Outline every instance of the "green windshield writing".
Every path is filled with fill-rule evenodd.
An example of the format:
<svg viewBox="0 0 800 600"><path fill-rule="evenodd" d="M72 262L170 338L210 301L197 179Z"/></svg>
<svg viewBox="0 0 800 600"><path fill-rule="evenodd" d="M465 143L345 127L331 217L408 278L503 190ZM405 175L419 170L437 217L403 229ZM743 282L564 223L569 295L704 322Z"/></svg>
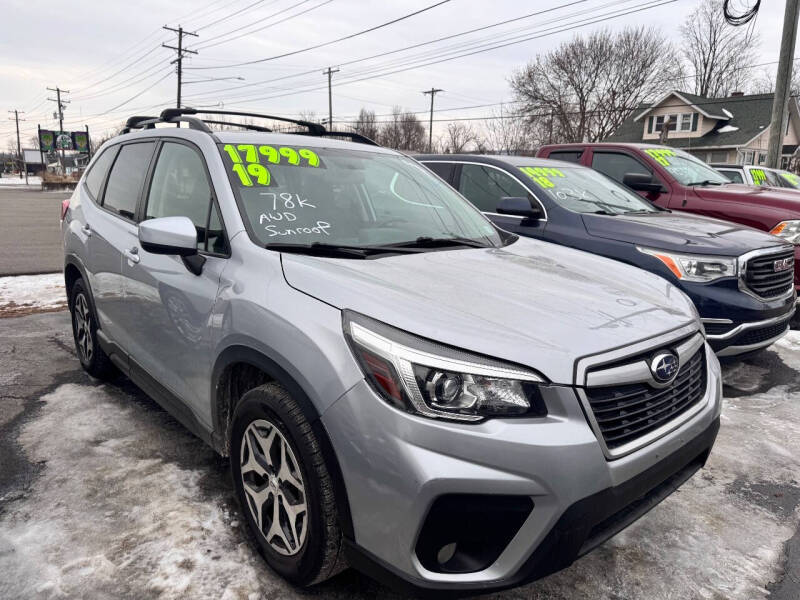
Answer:
<svg viewBox="0 0 800 600"><path fill-rule="evenodd" d="M767 177L765 172L761 169L750 169L750 173L754 184L759 186L767 184Z"/></svg>
<svg viewBox="0 0 800 600"><path fill-rule="evenodd" d="M241 185L245 187L260 186L270 186L273 182L273 177L266 165L273 164L285 164L303 167L324 168L318 156L314 151L305 148L277 147L268 145L238 144L225 144L224 149L231 161L231 171L237 176Z"/></svg>
<svg viewBox="0 0 800 600"><path fill-rule="evenodd" d="M794 187L800 187L800 178L796 174L785 172L781 172L780 175Z"/></svg>
<svg viewBox="0 0 800 600"><path fill-rule="evenodd" d="M558 169L545 167L520 167L520 170L544 188L551 188L556 185L551 181L551 177L564 177L563 172Z"/></svg>
<svg viewBox="0 0 800 600"><path fill-rule="evenodd" d="M644 151L647 154L660 164L664 166L670 166L670 162L667 157L672 157L676 155L673 150L665 149L648 149Z"/></svg>

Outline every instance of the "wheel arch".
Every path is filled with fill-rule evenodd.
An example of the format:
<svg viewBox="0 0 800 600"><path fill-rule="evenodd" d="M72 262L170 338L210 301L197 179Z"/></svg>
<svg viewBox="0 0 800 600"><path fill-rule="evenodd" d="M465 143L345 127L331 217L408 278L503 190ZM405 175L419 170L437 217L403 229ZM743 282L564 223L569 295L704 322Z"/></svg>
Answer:
<svg viewBox="0 0 800 600"><path fill-rule="evenodd" d="M342 532L348 539L354 539L354 531L347 493L342 472L332 444L317 409L306 392L296 379L275 361L261 351L242 344L235 344L224 349L216 359L212 372L210 397L212 402L211 410L212 426L212 442L216 450L224 456L230 456L230 439L232 416L237 404L246 391L268 382L278 383L286 389L297 403L319 441L326 467L333 483ZM245 377L244 385L238 384L236 377Z"/></svg>

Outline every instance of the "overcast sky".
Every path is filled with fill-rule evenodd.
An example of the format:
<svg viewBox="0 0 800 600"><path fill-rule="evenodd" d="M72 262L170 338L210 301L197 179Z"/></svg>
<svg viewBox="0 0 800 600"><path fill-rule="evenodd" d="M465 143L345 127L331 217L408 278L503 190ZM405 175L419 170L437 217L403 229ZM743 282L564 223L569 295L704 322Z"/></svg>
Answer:
<svg viewBox="0 0 800 600"><path fill-rule="evenodd" d="M629 25L652 25L679 42L679 26L696 5L697 0L590 0L578 1L452 0L393 25L321 48L250 65L227 66L289 53L342 37L430 6L435 0L374 1L362 0L178 0L94 1L5 0L0 18L0 98L3 110L24 109L23 146L27 146L39 123L44 128L58 127L46 87L66 88L65 130L82 129L87 123L93 138L111 130L132 114L148 114L176 103L176 75L170 62L176 54L160 44L176 45L176 34L160 29L162 25L183 26L199 36L186 38L186 45L199 51L184 62L184 105L213 106L286 115L312 110L320 117L327 116L327 78L321 73L328 65L341 68L333 77L334 121L355 117L362 105L384 116L395 104L412 111L427 111L431 99L420 92L433 86L445 90L435 98L435 109L454 109L435 114L435 119L488 116L511 98L507 77L539 53L543 53L576 34L603 27L619 29ZM777 61L784 5L780 0L763 1L754 29L761 39L760 62ZM352 64L345 63L510 19L519 19L502 26ZM437 64L420 64L525 38L534 38ZM0 147L4 152L15 133L12 120L0 125ZM589 21L645 6L652 8L596 23ZM518 20L534 11L542 14Z"/></svg>

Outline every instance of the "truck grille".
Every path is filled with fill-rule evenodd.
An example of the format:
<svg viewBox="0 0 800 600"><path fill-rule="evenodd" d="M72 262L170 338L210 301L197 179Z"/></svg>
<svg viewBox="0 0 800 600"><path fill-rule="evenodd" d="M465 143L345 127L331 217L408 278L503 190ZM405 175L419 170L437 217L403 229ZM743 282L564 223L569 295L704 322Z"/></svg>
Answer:
<svg viewBox="0 0 800 600"><path fill-rule="evenodd" d="M757 344L767 341L785 332L789 325L789 318L778 323L761 328L748 330L735 338L734 344L738 346L743 346Z"/></svg>
<svg viewBox="0 0 800 600"><path fill-rule="evenodd" d="M793 248L783 251L754 257L749 259L746 264L744 276L744 282L747 288L760 297L769 299L778 297L787 293L793 288L794 272L794 261ZM790 266L782 270L775 270L775 262L788 260Z"/></svg>
<svg viewBox="0 0 800 600"><path fill-rule="evenodd" d="M706 364L704 348L701 347L692 357L681 366L676 377L668 387L658 389L646 384L631 384L620 386L586 388L586 395L599 429L608 448L612 450L635 440L653 431L687 411L704 397L706 385Z"/></svg>

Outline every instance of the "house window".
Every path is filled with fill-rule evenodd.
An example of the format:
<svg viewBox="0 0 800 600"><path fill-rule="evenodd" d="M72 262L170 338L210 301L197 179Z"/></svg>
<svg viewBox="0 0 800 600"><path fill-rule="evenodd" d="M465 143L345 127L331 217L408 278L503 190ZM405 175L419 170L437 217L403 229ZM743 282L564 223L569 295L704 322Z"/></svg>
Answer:
<svg viewBox="0 0 800 600"><path fill-rule="evenodd" d="M669 118L668 130L672 131L676 130L677 121L679 116L677 115L661 115L656 117L654 130L657 132L661 132L664 124L665 118Z"/></svg>
<svg viewBox="0 0 800 600"><path fill-rule="evenodd" d="M758 157L758 164L761 165L765 164L767 156L767 154L763 152L759 152Z"/></svg>
<svg viewBox="0 0 800 600"><path fill-rule="evenodd" d="M753 164L754 156L754 151L745 151L744 154L744 159L742 164L749 165Z"/></svg>
<svg viewBox="0 0 800 600"><path fill-rule="evenodd" d="M692 113L686 113L680 115L680 124L679 131L692 131L692 120L693 116Z"/></svg>

